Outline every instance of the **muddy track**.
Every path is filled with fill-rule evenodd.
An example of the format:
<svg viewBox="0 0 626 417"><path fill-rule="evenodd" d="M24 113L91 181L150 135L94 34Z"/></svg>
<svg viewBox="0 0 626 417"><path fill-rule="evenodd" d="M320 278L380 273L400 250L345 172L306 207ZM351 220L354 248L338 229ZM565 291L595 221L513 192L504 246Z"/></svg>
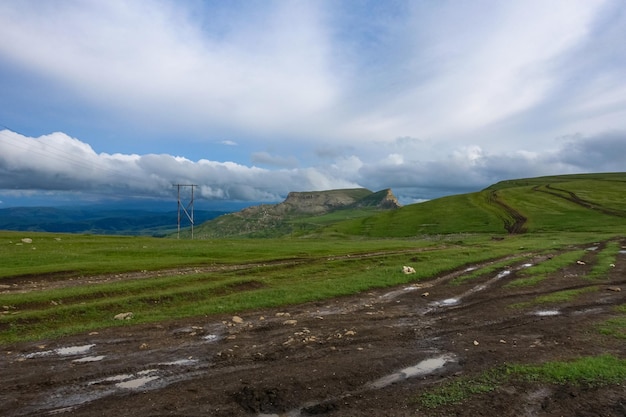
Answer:
<svg viewBox="0 0 626 417"><path fill-rule="evenodd" d="M526 231L525 225L528 219L519 212L501 200L498 195L496 191L492 191L488 197L488 203L496 205L501 208L505 211L508 217L504 218L504 227L506 231L510 234L518 234L525 233Z"/></svg>
<svg viewBox="0 0 626 417"><path fill-rule="evenodd" d="M620 210L611 209L590 201L582 199L573 192L563 189L554 187L550 184L546 184L545 189L541 189L540 186L533 187L534 191L542 192L571 202L588 209L600 212L607 215L621 217L626 217L626 213L624 211ZM568 194L566 196L562 193Z"/></svg>
<svg viewBox="0 0 626 417"><path fill-rule="evenodd" d="M598 333L597 325L619 314L613 307L626 304L626 291L616 291L626 283L626 253L620 254L609 274L597 282L584 278L593 266L594 254L590 251L585 264L573 264L532 287L512 289L506 286L524 269L547 260L547 256L533 256L498 271L453 286L453 279L471 271L472 267L396 288L367 291L357 295L284 308L248 312L239 316L205 317L110 329L59 339L1 347L0 354L0 416L72 415L89 417L107 415L142 416L299 416L320 415L332 417L392 416L541 416L582 415L625 416L626 384L597 388L512 383L489 393L477 395L460 406L451 405L434 411L423 407L414 399L428 388L463 375L471 376L505 363L533 363L609 353L626 359L626 346L621 339ZM548 305L532 304L525 308L510 307L558 290L598 287L568 301Z"/></svg>

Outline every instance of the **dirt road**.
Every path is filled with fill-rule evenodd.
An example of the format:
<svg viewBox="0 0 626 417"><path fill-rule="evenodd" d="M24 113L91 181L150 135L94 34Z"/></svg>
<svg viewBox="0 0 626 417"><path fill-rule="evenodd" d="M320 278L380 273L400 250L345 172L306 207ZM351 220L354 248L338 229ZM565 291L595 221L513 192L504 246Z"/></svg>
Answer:
<svg viewBox="0 0 626 417"><path fill-rule="evenodd" d="M423 390L462 375L471 376L504 363L536 363L609 353L626 359L625 339L600 334L596 325L618 315L613 306L626 304L626 253L621 253L606 279L593 281L583 278L597 258L591 249L582 261L555 273L537 285L515 289L507 286L521 269L546 260L542 256L454 286L450 281L470 270L458 271L409 286L373 291L349 297L275 310L247 312L237 316L207 317L173 322L117 328L55 340L1 347L0 354L0 416L70 415L75 416L306 416L311 415L350 416L626 416L626 384L600 388L523 383L508 383L491 392L476 395L464 404L429 410L415 400ZM539 295L565 289L590 289L573 299L556 304L511 308L513 304L532 300Z"/></svg>

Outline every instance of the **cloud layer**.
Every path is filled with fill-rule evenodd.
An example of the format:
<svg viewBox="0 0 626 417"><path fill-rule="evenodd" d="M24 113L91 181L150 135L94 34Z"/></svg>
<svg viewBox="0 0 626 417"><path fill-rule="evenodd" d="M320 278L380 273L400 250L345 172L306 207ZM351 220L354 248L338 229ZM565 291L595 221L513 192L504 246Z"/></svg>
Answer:
<svg viewBox="0 0 626 417"><path fill-rule="evenodd" d="M626 134L614 132L595 137L571 137L563 139L559 148L543 153L517 151L513 153L491 154L476 146L460 149L445 158L433 161L413 160L401 154L392 154L367 164L356 155L338 159L325 166L298 168L270 169L202 159L197 161L166 154L117 154L97 153L87 144L62 133L55 133L35 138L27 137L4 129L0 134L0 189L27 192L33 190L56 191L80 191L105 197L141 197L172 198L175 194L174 184L198 184L198 198L209 200L229 200L259 202L272 202L282 200L288 192L364 187L374 190L392 188L405 204L453 193L476 191L499 180L522 177L583 172L618 171L623 169L623 157L626 153Z"/></svg>

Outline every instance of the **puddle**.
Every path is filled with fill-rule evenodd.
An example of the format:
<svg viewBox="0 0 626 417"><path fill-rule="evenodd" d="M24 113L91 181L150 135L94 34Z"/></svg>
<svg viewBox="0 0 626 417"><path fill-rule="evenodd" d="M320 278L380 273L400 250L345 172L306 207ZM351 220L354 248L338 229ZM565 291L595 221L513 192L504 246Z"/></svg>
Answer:
<svg viewBox="0 0 626 417"><path fill-rule="evenodd" d="M510 270L506 270L501 272L496 276L497 279L502 278L506 276L510 275L511 271Z"/></svg>
<svg viewBox="0 0 626 417"><path fill-rule="evenodd" d="M24 355L24 358L29 359L48 356L55 354L61 356L72 356L84 354L93 348L96 344L88 344L90 345L77 346L58 348L56 349L30 353Z"/></svg>
<svg viewBox="0 0 626 417"><path fill-rule="evenodd" d="M541 311L537 311L533 313L534 315L542 317L545 316L554 316L562 314L557 310L543 310Z"/></svg>
<svg viewBox="0 0 626 417"><path fill-rule="evenodd" d="M161 377L153 375L154 376L146 376L125 381L117 383L115 386L119 388L126 389L135 389L140 388L150 382L158 379Z"/></svg>
<svg viewBox="0 0 626 417"><path fill-rule="evenodd" d="M485 290L495 282L508 275L511 274L511 270L504 270L499 273L494 277L482 284L480 284L461 294L456 297L453 297L439 301L436 301L430 304L431 306L440 307L448 307L458 305L461 301L461 299L469 295Z"/></svg>
<svg viewBox="0 0 626 417"><path fill-rule="evenodd" d="M95 362L103 360L106 357L103 355L99 355L101 356L89 356L73 360L71 361L74 363L84 363Z"/></svg>
<svg viewBox="0 0 626 417"><path fill-rule="evenodd" d="M205 336L204 335L203 339L208 342L215 342L219 340L220 339L218 335L212 334L210 334Z"/></svg>
<svg viewBox="0 0 626 417"><path fill-rule="evenodd" d="M380 389L401 381L412 378L429 374L434 372L444 367L447 363L455 360L452 355L442 355L438 357L426 359L420 362L416 365L405 368L399 371L381 378L368 384L368 387L375 389Z"/></svg>
<svg viewBox="0 0 626 417"><path fill-rule="evenodd" d="M88 344L90 345L77 346L61 348L56 349L55 351L58 355L65 356L85 354L95 346L95 344Z"/></svg>
<svg viewBox="0 0 626 417"><path fill-rule="evenodd" d="M440 302L441 305L455 305L459 303L459 299L455 298L448 298L450 299L446 299Z"/></svg>
<svg viewBox="0 0 626 417"><path fill-rule="evenodd" d="M150 382L161 378L155 374L159 371L155 369L150 369L148 370L141 371L135 374L121 374L90 382L88 385L103 385L114 384L116 388L127 389L135 389L140 388Z"/></svg>
<svg viewBox="0 0 626 417"><path fill-rule="evenodd" d="M621 250L620 249L619 254L626 254L626 250Z"/></svg>
<svg viewBox="0 0 626 417"><path fill-rule="evenodd" d="M598 250L598 246L591 246L593 247L589 247L584 250L588 251L594 251Z"/></svg>
<svg viewBox="0 0 626 417"><path fill-rule="evenodd" d="M171 362L161 363L158 365L169 366L181 366L197 364L198 360L192 359L181 359L179 360L173 361Z"/></svg>
<svg viewBox="0 0 626 417"><path fill-rule="evenodd" d="M521 264L521 268L528 268L533 266L533 264L531 263L526 263L522 265Z"/></svg>

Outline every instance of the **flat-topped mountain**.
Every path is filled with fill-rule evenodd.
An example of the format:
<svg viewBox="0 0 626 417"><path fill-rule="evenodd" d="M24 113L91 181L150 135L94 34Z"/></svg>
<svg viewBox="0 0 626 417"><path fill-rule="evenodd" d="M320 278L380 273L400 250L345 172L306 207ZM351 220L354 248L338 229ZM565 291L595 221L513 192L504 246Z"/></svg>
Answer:
<svg viewBox="0 0 626 417"><path fill-rule="evenodd" d="M244 236L255 237L280 236L297 231L304 231L311 228L313 224L324 225L324 219L320 217L341 211L349 218L358 213L397 209L401 206L390 189L373 192L364 188L303 192L291 192L283 202L276 204L265 204L246 208L238 212L227 214L205 223L196 228L195 236L199 238L207 238L231 236ZM305 217L307 222L301 221Z"/></svg>

